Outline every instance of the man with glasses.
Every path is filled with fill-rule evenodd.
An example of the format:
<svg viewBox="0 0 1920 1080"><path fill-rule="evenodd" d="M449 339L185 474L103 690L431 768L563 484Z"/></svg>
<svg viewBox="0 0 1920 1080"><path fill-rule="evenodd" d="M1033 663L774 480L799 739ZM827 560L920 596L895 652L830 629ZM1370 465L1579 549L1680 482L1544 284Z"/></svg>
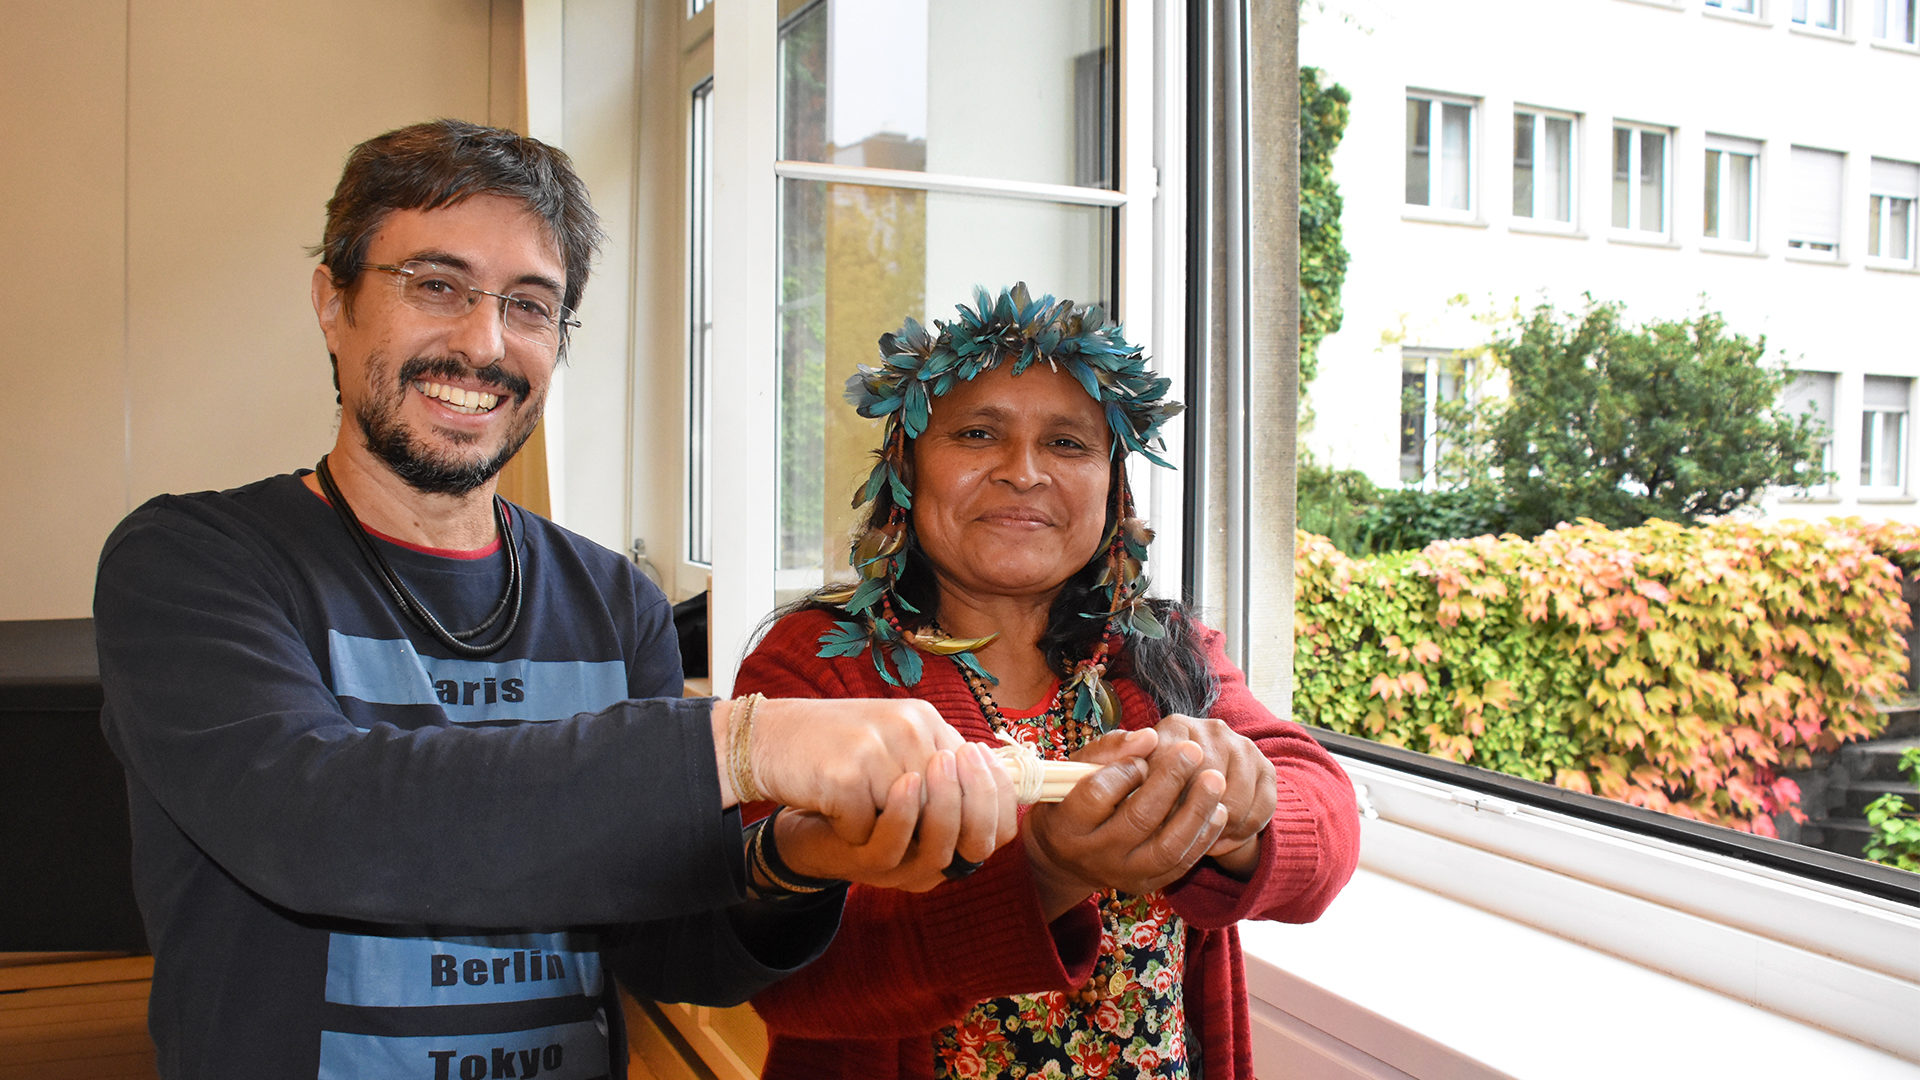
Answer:
<svg viewBox="0 0 1920 1080"><path fill-rule="evenodd" d="M441 120L388 133L354 149L329 208L311 293L342 409L337 441L316 468L227 491L155 498L120 525L102 553L95 605L108 739L128 771L137 891L156 963L149 1022L165 1077L600 1077L625 1073L615 976L641 997L737 1002L818 954L836 926L845 878L922 889L986 857L1013 832L1011 787L922 702L685 701L669 602L629 561L495 497L496 474L532 433L571 330L600 230L582 184L561 152L509 132ZM743 830L737 804L757 798L794 808Z"/></svg>

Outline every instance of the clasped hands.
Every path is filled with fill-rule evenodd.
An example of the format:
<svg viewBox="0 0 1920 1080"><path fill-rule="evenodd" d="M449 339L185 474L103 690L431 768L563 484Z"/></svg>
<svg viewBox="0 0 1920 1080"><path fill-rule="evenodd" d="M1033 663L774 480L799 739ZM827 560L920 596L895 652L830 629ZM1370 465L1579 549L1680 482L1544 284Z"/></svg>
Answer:
<svg viewBox="0 0 1920 1080"><path fill-rule="evenodd" d="M1027 853L1050 920L1103 887L1138 894L1165 887L1208 855L1226 872L1245 878L1258 860L1258 838L1277 802L1273 766L1256 745L1218 720L1171 715L1153 729L1106 734L1074 754L1072 759L1106 766L1079 783L1063 801L1017 814L1012 782L984 745L966 742L925 702L909 699L774 700L760 704L750 749L755 782L764 798L792 807L775 821L775 842L793 871L921 892L939 885L956 858L979 864L1025 828Z"/></svg>

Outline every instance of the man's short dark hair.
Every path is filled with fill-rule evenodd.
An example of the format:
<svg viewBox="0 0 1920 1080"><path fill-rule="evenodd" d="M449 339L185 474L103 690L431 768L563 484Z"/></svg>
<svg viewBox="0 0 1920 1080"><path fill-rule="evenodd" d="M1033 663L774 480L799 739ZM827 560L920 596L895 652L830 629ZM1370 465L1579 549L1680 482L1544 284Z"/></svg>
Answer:
<svg viewBox="0 0 1920 1080"><path fill-rule="evenodd" d="M372 238L389 214L398 210L433 210L462 202L476 195L495 195L523 201L546 225L562 253L566 278L563 304L576 310L603 234L585 188L565 152L514 132L451 119L439 119L394 130L363 142L349 153L340 181L328 204L324 240L310 251L324 262L336 287L345 291L358 279Z"/></svg>

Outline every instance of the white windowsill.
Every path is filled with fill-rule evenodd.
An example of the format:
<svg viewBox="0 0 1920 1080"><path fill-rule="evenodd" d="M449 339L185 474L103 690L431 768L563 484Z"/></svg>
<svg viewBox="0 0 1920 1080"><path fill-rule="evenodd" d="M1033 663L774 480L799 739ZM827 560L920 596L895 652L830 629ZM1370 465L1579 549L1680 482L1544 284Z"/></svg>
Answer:
<svg viewBox="0 0 1920 1080"><path fill-rule="evenodd" d="M1909 1021L1920 1012L1920 910L1680 845L1654 840L1360 762L1342 760L1376 813L1363 822L1362 871L1321 921L1307 926L1242 923L1256 1027L1256 1052L1329 1063L1297 1074L1341 1078L1466 1077L1571 1078L1649 1075L1647 1062L1659 1061L1661 1075L1920 1077L1920 1031Z"/></svg>
<svg viewBox="0 0 1920 1080"><path fill-rule="evenodd" d="M1810 253L1802 250L1789 247L1784 251L1784 256L1787 260L1799 263L1840 267L1848 266L1847 260L1839 256L1837 252L1833 254L1826 254L1815 252Z"/></svg>
<svg viewBox="0 0 1920 1080"><path fill-rule="evenodd" d="M1699 246L1701 251L1712 254L1763 259L1769 257L1769 253L1755 246L1739 246L1720 243L1711 238L1702 238Z"/></svg>
<svg viewBox="0 0 1920 1080"><path fill-rule="evenodd" d="M1610 231L1607 236L1608 242L1658 249L1677 250L1682 246L1667 234L1636 233L1628 231Z"/></svg>
<svg viewBox="0 0 1920 1080"><path fill-rule="evenodd" d="M1588 233L1574 226L1562 223L1548 224L1538 224L1534 219L1515 217L1508 220L1508 228L1509 232L1529 235L1558 237L1581 240L1591 239Z"/></svg>
<svg viewBox="0 0 1920 1080"><path fill-rule="evenodd" d="M1854 44L1855 38L1844 30L1833 30L1799 23L1795 23L1790 21L1788 25L1790 32L1796 34L1843 44Z"/></svg>
<svg viewBox="0 0 1920 1080"><path fill-rule="evenodd" d="M1684 9L1684 5L1678 0L1624 0L1627 2L1674 11L1680 11Z"/></svg>
<svg viewBox="0 0 1920 1080"><path fill-rule="evenodd" d="M1920 274L1920 267L1912 263L1882 262L1870 257L1863 262L1863 266L1868 270L1886 273L1905 274Z"/></svg>
<svg viewBox="0 0 1920 1080"><path fill-rule="evenodd" d="M1911 55L1920 55L1920 46L1886 39L1874 38L1870 43L1874 48Z"/></svg>
<svg viewBox="0 0 1920 1080"><path fill-rule="evenodd" d="M1806 495L1784 494L1777 497L1782 504L1809 505L1838 504L1843 500L1837 495L1828 493L1826 494L1810 494Z"/></svg>
<svg viewBox="0 0 1920 1080"><path fill-rule="evenodd" d="M1404 205L1402 216L1403 221L1430 224L1449 225L1483 229L1488 228L1488 223L1483 219L1476 216L1458 216L1445 213L1428 211L1423 208L1411 205Z"/></svg>
<svg viewBox="0 0 1920 1080"><path fill-rule="evenodd" d="M1730 22L1770 29L1773 23L1760 15L1722 9L1703 5L1702 12L1706 16Z"/></svg>
<svg viewBox="0 0 1920 1080"><path fill-rule="evenodd" d="M1877 505L1910 505L1920 501L1915 496L1908 494L1862 494L1857 497L1857 501L1862 504Z"/></svg>

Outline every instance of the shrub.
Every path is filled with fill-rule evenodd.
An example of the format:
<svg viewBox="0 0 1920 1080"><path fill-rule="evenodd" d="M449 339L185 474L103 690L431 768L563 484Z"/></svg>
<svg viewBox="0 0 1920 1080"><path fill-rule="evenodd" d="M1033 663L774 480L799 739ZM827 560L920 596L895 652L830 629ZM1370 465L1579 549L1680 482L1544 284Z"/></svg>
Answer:
<svg viewBox="0 0 1920 1080"><path fill-rule="evenodd" d="M1865 858L1901 869L1920 872L1920 816L1916 816L1901 795L1889 793L1878 797L1865 808L1867 819L1874 832L1862 849ZM1900 768L1912 785L1920 786L1920 748L1909 748L1901 755Z"/></svg>
<svg viewBox="0 0 1920 1080"><path fill-rule="evenodd" d="M1774 814L1800 816L1798 787L1783 773L1808 766L1811 753L1877 733L1883 722L1874 704L1903 687L1905 611L1898 570L1883 552L1898 544L1920 551L1920 529L1837 520L1826 523L1724 523L1692 528L1659 521L1620 531L1583 520L1527 540L1511 535L1439 542L1420 550L1356 560L1321 537L1302 533L1296 546L1296 714L1308 723L1684 816L1772 836Z"/></svg>

